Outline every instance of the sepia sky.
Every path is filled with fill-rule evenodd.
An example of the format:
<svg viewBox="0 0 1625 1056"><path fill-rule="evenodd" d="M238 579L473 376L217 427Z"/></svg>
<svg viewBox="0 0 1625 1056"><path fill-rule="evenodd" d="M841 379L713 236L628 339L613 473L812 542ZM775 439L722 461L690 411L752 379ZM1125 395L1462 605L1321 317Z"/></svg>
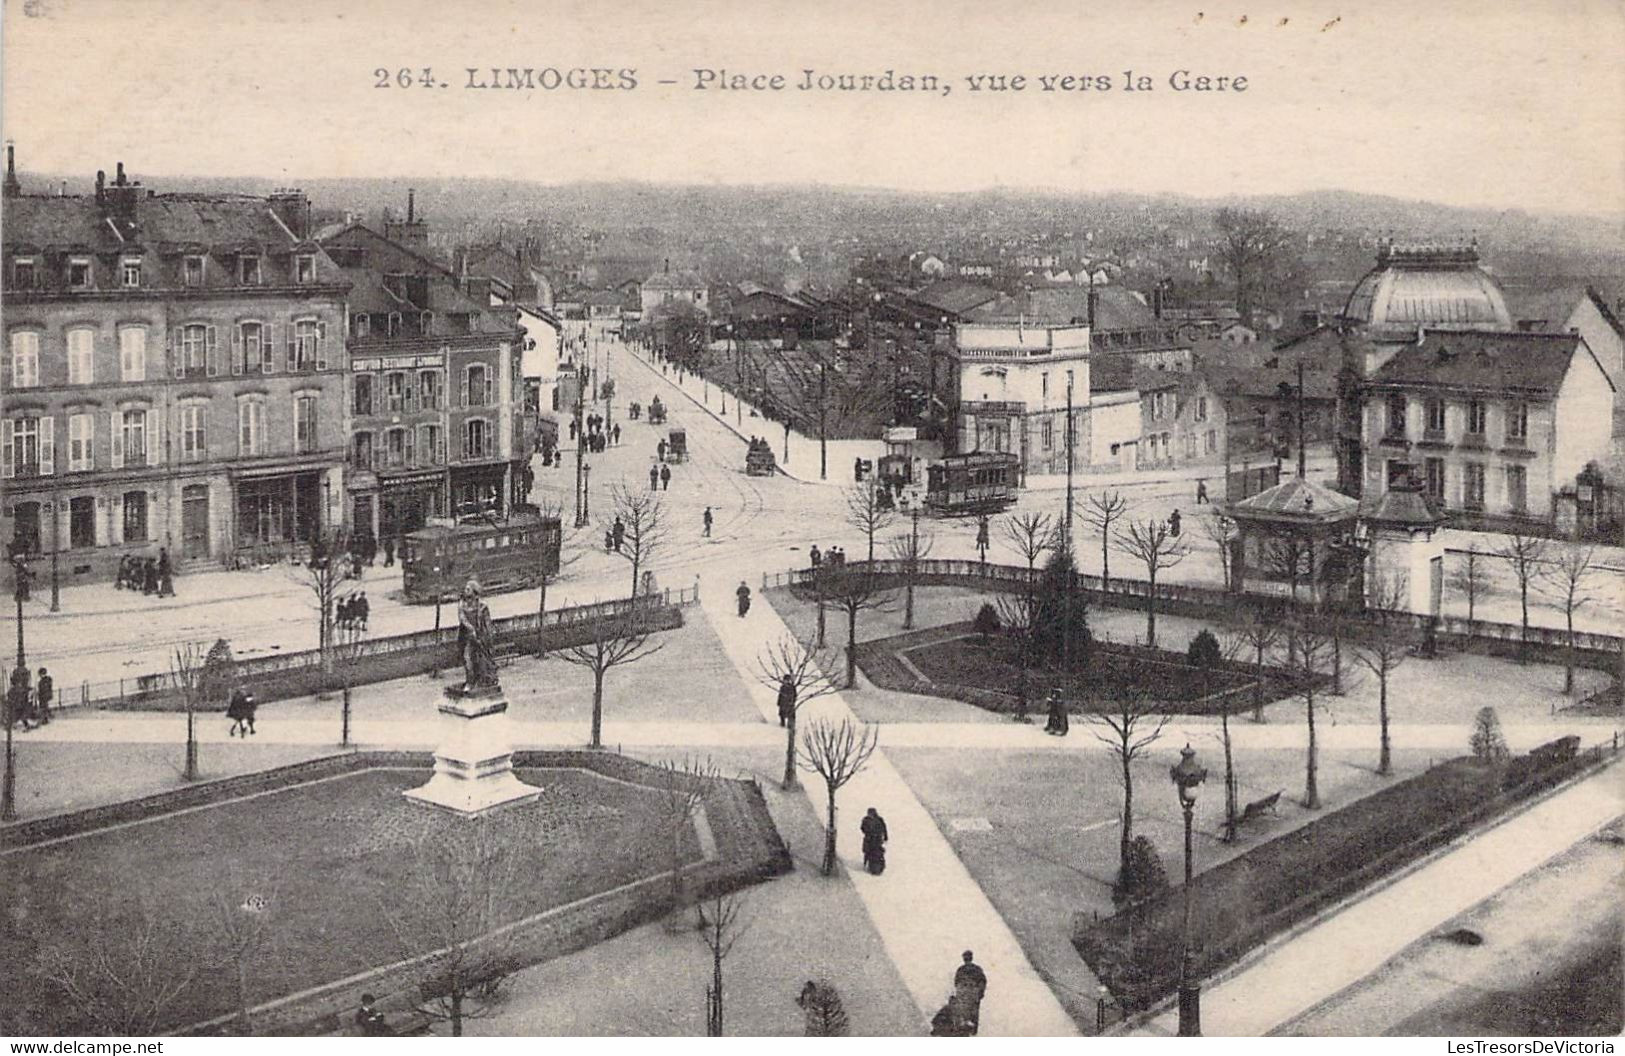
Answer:
<svg viewBox="0 0 1625 1056"><path fill-rule="evenodd" d="M254 176L277 182L338 176L503 177L553 182L625 178L677 182L778 183L810 181L932 191L1004 186L1225 195L1337 188L1467 205L1601 213L1625 213L1625 5L1618 0L1537 0L1529 3L1279 0L1268 6L1211 2L907 0L837 3L826 0L388 0L10 0L4 7L3 123L25 170L83 176L79 190L118 159L147 181L165 174ZM692 90L694 67L801 78L800 72L933 74L953 85L951 94ZM635 91L468 90L469 67L636 68ZM1167 78L1176 70L1249 78L1245 93L1173 92ZM376 88L375 68L425 68L450 87ZM971 93L965 76L1024 73L1030 86L1022 93ZM1037 76L1107 76L1111 91L1041 92ZM1123 92L1124 70L1151 77L1153 91Z"/></svg>

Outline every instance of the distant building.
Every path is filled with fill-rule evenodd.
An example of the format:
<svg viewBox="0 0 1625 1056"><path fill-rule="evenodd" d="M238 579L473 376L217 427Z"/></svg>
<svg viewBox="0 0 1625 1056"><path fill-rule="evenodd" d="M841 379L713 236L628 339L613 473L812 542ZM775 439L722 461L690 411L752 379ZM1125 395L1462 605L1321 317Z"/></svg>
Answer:
<svg viewBox="0 0 1625 1056"><path fill-rule="evenodd" d="M4 204L5 349L0 361L4 406L0 426L0 536L29 552L62 550L61 570L69 582L110 577L126 554L152 556L166 546L173 560L230 563L236 553L303 542L342 520L346 401L344 331L347 278L309 234L309 203L299 190L258 197L230 194L156 194L126 179L121 163L112 184L99 172L94 196L27 196L9 179Z"/></svg>
<svg viewBox="0 0 1625 1056"><path fill-rule="evenodd" d="M702 315L710 316L709 288L704 280L694 273L680 269L674 272L670 267L670 262L666 261L662 269L644 280L641 287L641 308L643 317L647 318L662 306L678 302L686 303Z"/></svg>
<svg viewBox="0 0 1625 1056"><path fill-rule="evenodd" d="M1131 291L1121 287L1091 287L1063 286L1036 288L994 298L963 313L966 320L981 322L1022 322L1043 325L1085 324L1090 328L1092 347L1097 359L1120 358L1137 366L1188 371L1191 360L1190 345L1173 320L1166 320Z"/></svg>
<svg viewBox="0 0 1625 1056"><path fill-rule="evenodd" d="M950 354L955 362L955 451L1013 452L1019 455L1024 473L1052 474L1066 472L1069 397L1072 410L1070 431L1075 469L1090 462L1090 331L1086 325L1030 326L1019 323L973 322L956 325Z"/></svg>
<svg viewBox="0 0 1625 1056"><path fill-rule="evenodd" d="M523 244L512 251L499 244L472 247L464 254L461 275L489 279L492 295L502 303L551 310L554 302L554 287L544 270L532 262Z"/></svg>
<svg viewBox="0 0 1625 1056"><path fill-rule="evenodd" d="M1225 460L1226 407L1224 399L1210 387L1202 372L1179 372L1140 369L1135 376L1135 388L1139 395L1141 434L1137 448L1137 465L1139 469L1170 468L1202 464L1219 464Z"/></svg>

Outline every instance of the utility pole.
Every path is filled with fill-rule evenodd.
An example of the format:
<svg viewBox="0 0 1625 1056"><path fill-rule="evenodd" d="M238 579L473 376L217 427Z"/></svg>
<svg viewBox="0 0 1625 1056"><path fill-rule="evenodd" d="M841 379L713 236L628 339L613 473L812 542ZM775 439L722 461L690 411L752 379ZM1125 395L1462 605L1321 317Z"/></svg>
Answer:
<svg viewBox="0 0 1625 1056"><path fill-rule="evenodd" d="M1065 431L1066 453L1066 494L1065 523L1067 546L1071 547L1073 536L1074 499L1074 444L1073 381L1072 371L1068 371L1066 394L1066 426Z"/></svg>
<svg viewBox="0 0 1625 1056"><path fill-rule="evenodd" d="M578 387L578 395L576 413L576 432L577 448L576 471L576 503L575 526L579 528L588 523L585 505L585 451L586 443L585 436L584 409L587 396L585 372L578 374L581 381Z"/></svg>
<svg viewBox="0 0 1625 1056"><path fill-rule="evenodd" d="M1306 479L1306 451L1305 418L1304 363L1301 357L1297 365L1297 420L1298 442L1298 465L1297 472L1299 479Z"/></svg>
<svg viewBox="0 0 1625 1056"><path fill-rule="evenodd" d="M60 546L60 518L59 503L53 500L51 517L52 523L51 580L51 597L49 611L54 613L60 611L59 574L58 566Z"/></svg>
<svg viewBox="0 0 1625 1056"><path fill-rule="evenodd" d="M819 414L820 466L820 480L827 479L827 430L826 426L827 412L827 374L828 364L827 359L820 358Z"/></svg>

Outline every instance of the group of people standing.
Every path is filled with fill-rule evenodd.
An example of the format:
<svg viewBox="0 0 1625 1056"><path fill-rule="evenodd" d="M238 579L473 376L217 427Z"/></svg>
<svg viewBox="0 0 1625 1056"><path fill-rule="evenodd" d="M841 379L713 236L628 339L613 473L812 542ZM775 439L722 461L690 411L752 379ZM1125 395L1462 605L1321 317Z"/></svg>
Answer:
<svg viewBox="0 0 1625 1056"><path fill-rule="evenodd" d="M846 556L842 547L832 546L822 552L817 545L813 544L809 549L809 556L811 567L817 569L827 564L833 567L842 567L846 562Z"/></svg>
<svg viewBox="0 0 1625 1056"><path fill-rule="evenodd" d="M359 591L338 600L336 607L336 622L339 627L365 630L370 613L370 604L364 591Z"/></svg>
<svg viewBox="0 0 1625 1056"><path fill-rule="evenodd" d="M584 420L586 433L584 441L590 453L602 453L610 444L619 445L622 427L617 423L606 427L605 417L596 414L586 415ZM578 440L580 430L576 421L572 419L569 424L569 434L572 441Z"/></svg>
<svg viewBox="0 0 1625 1056"><path fill-rule="evenodd" d="M668 490L672 475L670 465L663 462L652 463L649 470L650 491L663 490ZM664 440L660 445L664 449Z"/></svg>
<svg viewBox="0 0 1625 1056"><path fill-rule="evenodd" d="M26 667L19 667L12 672L11 681L7 691L6 704L8 724L16 724L26 731L51 722L51 705L54 700L54 682L46 667L39 667L37 686L31 683L30 673Z"/></svg>
<svg viewBox="0 0 1625 1056"><path fill-rule="evenodd" d="M160 548L158 558L141 558L128 553L121 558L114 582L115 589L140 590L143 594L163 597L174 596L173 569L166 549Z"/></svg>

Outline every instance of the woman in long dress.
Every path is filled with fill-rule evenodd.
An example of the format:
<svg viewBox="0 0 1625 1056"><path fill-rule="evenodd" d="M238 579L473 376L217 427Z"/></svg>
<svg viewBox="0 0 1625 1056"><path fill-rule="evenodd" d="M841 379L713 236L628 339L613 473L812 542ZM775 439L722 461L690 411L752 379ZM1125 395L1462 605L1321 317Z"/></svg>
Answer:
<svg viewBox="0 0 1625 1056"><path fill-rule="evenodd" d="M885 845L889 837L886 824L875 808L870 807L860 825L864 863L867 871L874 875L880 875L885 869Z"/></svg>

